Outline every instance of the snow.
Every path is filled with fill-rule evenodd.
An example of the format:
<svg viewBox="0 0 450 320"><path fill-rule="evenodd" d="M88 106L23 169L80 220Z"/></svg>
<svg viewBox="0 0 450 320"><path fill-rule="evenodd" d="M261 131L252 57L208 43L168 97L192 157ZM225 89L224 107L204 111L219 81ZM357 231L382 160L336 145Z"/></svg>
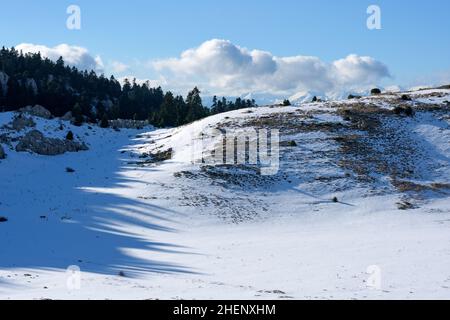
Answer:
<svg viewBox="0 0 450 320"><path fill-rule="evenodd" d="M227 127L238 127L255 118L288 114L298 109L313 115L308 121L337 124L342 122L332 104L314 103L293 107L265 107L217 115L179 128L155 130L115 130L88 126L74 127L64 121L64 131L59 131L60 121L34 118L38 128L48 136L63 138L68 129L89 145L90 151L48 157L16 152L3 145L8 156L0 162L0 215L9 219L0 225L0 299L450 299L450 195L426 197L417 209L399 211L396 204L404 199L401 193L391 192L374 195L362 185L355 184L326 156L315 156L325 151L333 153L337 146L328 140L326 132L302 132L285 138L301 142L300 149L309 159L299 162L294 153L283 159L282 171L292 178L293 184L285 182L254 188L224 185L203 176L198 164L192 164L193 140L221 123ZM436 166L436 172L426 172L420 183L450 182L450 131L448 122L423 111L415 119L402 122L403 130L410 130L420 137L418 148L423 148L430 158L423 158ZM138 165L142 153L169 150L175 151L172 160L150 165ZM342 175L344 188L331 181L324 189L322 184L308 182L308 175L324 177ZM81 269L80 288L67 286L71 276L66 269L74 264ZM371 287L371 270L379 270L380 287ZM0 126L12 120L13 113L0 113ZM192 172L197 179L178 178L179 172ZM229 217L243 215L251 218L235 221ZM66 167L74 168L75 173L66 173ZM205 147L212 148L217 141L212 141ZM293 175L299 172L303 175L296 180ZM340 203L330 201L335 195Z"/></svg>

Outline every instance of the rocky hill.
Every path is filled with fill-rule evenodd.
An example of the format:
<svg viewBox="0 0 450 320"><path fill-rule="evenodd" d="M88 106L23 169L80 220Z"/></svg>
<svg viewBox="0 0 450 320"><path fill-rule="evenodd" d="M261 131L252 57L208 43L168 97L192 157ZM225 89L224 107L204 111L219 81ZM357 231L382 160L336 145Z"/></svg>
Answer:
<svg viewBox="0 0 450 320"><path fill-rule="evenodd" d="M93 125L73 126L70 122L57 118L47 119L28 113L0 113L0 144L5 155L0 161L0 298L165 298L169 299L192 298L294 299L303 298L449 298L450 232L450 90L444 88L378 95L341 101L317 102L285 107L271 106L238 110L214 116L174 129L103 129ZM82 272L81 287L67 288L67 267L76 265ZM374 269L381 278L378 286L371 283ZM65 147L61 152L47 152L51 146ZM28 137L32 145L20 147ZM74 139L66 139L70 130ZM39 148L32 147L37 140Z"/></svg>

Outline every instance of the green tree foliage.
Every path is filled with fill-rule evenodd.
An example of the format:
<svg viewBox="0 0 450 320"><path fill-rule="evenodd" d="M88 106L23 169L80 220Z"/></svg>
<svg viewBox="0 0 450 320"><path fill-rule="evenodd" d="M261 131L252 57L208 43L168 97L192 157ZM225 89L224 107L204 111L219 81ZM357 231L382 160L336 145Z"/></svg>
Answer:
<svg viewBox="0 0 450 320"><path fill-rule="evenodd" d="M82 109L79 103L76 103L72 110L72 114L74 121L73 119L73 124L77 126L81 126L83 124L84 120Z"/></svg>
<svg viewBox="0 0 450 320"><path fill-rule="evenodd" d="M164 97L164 100L161 106L160 115L160 126L163 127L170 127L177 126L180 119L177 118L177 104L175 98L171 92L167 92Z"/></svg>
<svg viewBox="0 0 450 320"><path fill-rule="evenodd" d="M109 122L106 114L103 114L100 124L100 127L103 128L108 128L109 126Z"/></svg>
<svg viewBox="0 0 450 320"><path fill-rule="evenodd" d="M371 95L380 95L382 93L380 89L378 88L373 88L371 91Z"/></svg>
<svg viewBox="0 0 450 320"><path fill-rule="evenodd" d="M229 101L224 97L220 100L218 100L216 96L213 99L213 104L211 108L211 114L217 114L245 108L253 108L257 106L255 100L249 100L238 98L236 98L234 102L230 101Z"/></svg>
<svg viewBox="0 0 450 320"><path fill-rule="evenodd" d="M73 139L74 141L74 136L72 131L69 131L66 136L66 140L72 141Z"/></svg>
<svg viewBox="0 0 450 320"><path fill-rule="evenodd" d="M200 90L196 87L191 91L189 92L186 99L187 115L185 121L186 122L188 123L205 117L209 115L209 111L207 108L203 107L202 100L200 96Z"/></svg>

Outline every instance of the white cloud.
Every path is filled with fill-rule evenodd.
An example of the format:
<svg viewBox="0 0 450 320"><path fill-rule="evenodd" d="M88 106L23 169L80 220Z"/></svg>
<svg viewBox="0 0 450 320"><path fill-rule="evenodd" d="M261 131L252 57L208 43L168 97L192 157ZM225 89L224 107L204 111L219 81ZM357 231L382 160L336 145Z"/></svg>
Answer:
<svg viewBox="0 0 450 320"><path fill-rule="evenodd" d="M390 76L388 68L382 63L370 57L364 56L363 57L352 54L343 59L338 60L333 63L333 65L342 84L347 85L352 85L360 83L374 83L385 77L389 77Z"/></svg>
<svg viewBox="0 0 450 320"><path fill-rule="evenodd" d="M162 85L165 90L171 90L178 94L185 94L195 86L200 87L204 95L213 95L238 96L250 93L267 95L288 96L311 92L327 95L331 93L354 91L362 91L377 85L385 78L390 77L389 71L386 65L372 57L353 55L331 62L326 62L317 57L300 55L284 57L275 56L270 52L259 50L250 50L236 45L226 40L213 39L202 43L199 47L190 49L181 53L180 57L151 61L149 70L148 63L136 62L130 65L114 60L107 64L106 69L117 75L131 74L135 73L140 79L145 79L144 69L150 72L150 82L152 86ZM86 48L64 44L53 47L23 43L15 47L24 52L39 52L43 56L55 61L61 56L67 64L75 66L82 70L94 70L98 72L103 72L105 68L100 57L90 54ZM131 81L135 76L127 76ZM137 80L138 84L145 81Z"/></svg>
<svg viewBox="0 0 450 320"><path fill-rule="evenodd" d="M40 52L43 57L47 57L51 60L56 61L59 57L63 57L65 63L69 65L74 66L81 70L93 70L99 72L103 72L104 66L102 60L99 56L92 56L86 48L76 46L72 46L65 44L61 44L57 46L53 47L49 47L42 45L38 45L26 43L23 43L16 46L16 49L25 53L36 53Z"/></svg>
<svg viewBox="0 0 450 320"><path fill-rule="evenodd" d="M129 66L119 61L113 61L111 64L111 68L114 73L122 73L128 70L129 68Z"/></svg>
<svg viewBox="0 0 450 320"><path fill-rule="evenodd" d="M316 57L306 56L277 57L266 51L250 50L238 46L226 40L213 39L205 42L198 47L184 51L179 58L172 58L154 61L152 65L158 74L170 83L181 83L189 88L197 84L205 90L227 95L238 95L248 92L262 92L276 94L293 94L300 91L309 91L332 92L359 88L375 85L383 79L390 76L387 66L371 57L352 55L330 63L325 62Z"/></svg>

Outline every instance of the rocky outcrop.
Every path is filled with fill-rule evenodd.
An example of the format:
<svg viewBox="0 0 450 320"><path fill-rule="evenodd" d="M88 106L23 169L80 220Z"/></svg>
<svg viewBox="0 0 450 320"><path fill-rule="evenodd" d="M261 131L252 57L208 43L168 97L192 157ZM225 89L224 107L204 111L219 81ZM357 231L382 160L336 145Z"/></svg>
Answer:
<svg viewBox="0 0 450 320"><path fill-rule="evenodd" d="M40 131L36 130L32 130L23 137L20 140L16 147L16 152L31 152L42 155L58 155L63 154L67 152L75 152L88 150L88 147L83 143L79 143L75 141L65 140L53 138L46 138Z"/></svg>
<svg viewBox="0 0 450 320"><path fill-rule="evenodd" d="M28 127L33 127L36 125L32 118L29 118L21 114L20 114L14 118L12 122L12 128L17 131L20 131Z"/></svg>
<svg viewBox="0 0 450 320"><path fill-rule="evenodd" d="M67 113L63 115L60 119L64 121L72 121L73 119L73 115L71 111L68 111Z"/></svg>
<svg viewBox="0 0 450 320"><path fill-rule="evenodd" d="M116 120L110 120L109 123L110 127L116 128L133 129L141 129L147 126L149 126L150 123L147 121L134 120L124 119L118 119Z"/></svg>
<svg viewBox="0 0 450 320"><path fill-rule="evenodd" d="M0 145L0 159L4 159L6 158L6 154L1 144Z"/></svg>
<svg viewBox="0 0 450 320"><path fill-rule="evenodd" d="M43 107L39 105L34 105L36 106L28 106L19 110L20 111L24 113L26 113L33 116L40 117L46 119L51 119L52 117L52 115L50 111Z"/></svg>

